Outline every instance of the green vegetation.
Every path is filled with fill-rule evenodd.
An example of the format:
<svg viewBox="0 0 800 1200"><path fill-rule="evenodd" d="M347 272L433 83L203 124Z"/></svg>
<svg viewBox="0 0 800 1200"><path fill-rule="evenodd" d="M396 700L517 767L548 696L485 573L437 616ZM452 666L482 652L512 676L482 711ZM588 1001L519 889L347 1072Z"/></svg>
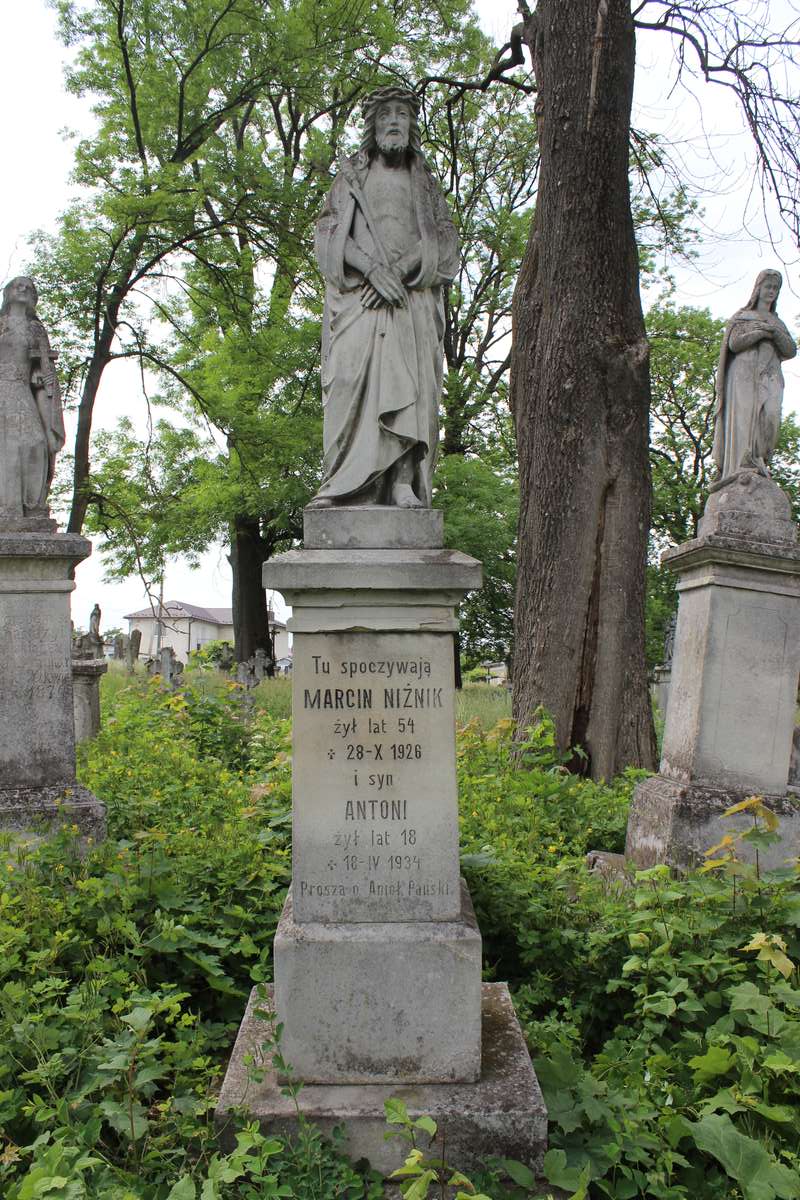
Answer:
<svg viewBox="0 0 800 1200"><path fill-rule="evenodd" d="M217 672L193 671L187 691L172 695L140 677L106 686L104 730L81 750L80 778L109 805L109 839L80 858L72 831L27 850L4 842L0 874L0 1193L8 1200L240 1200L258 1197L380 1197L383 1186L365 1167L351 1164L307 1125L293 1146L241 1124L233 1153L219 1153L210 1126L215 1098L250 987L270 979L272 939L290 875L290 724L275 712L285 680L262 685L264 700L245 722L237 687L206 681ZM653 1197L659 1200L789 1200L800 1195L798 1064L800 1060L800 894L796 864L761 877L736 862L736 843L722 844L711 870L677 882L660 869L642 873L628 890L588 875L583 858L590 847L621 850L633 773L608 786L570 776L560 766L550 722L541 719L529 736L521 770L510 766L511 721L470 720L458 733L463 862L484 938L486 977L509 980L551 1114L548 1182L578 1197ZM545 1195L520 1165L487 1163L485 1173L457 1186L500 1200L502 1172L513 1171L515 1197ZM406 1183L409 1196L439 1195L436 1170L425 1164L426 1130L420 1125ZM751 838L757 845L774 836L757 808ZM401 1110L391 1110L392 1129L408 1133Z"/></svg>

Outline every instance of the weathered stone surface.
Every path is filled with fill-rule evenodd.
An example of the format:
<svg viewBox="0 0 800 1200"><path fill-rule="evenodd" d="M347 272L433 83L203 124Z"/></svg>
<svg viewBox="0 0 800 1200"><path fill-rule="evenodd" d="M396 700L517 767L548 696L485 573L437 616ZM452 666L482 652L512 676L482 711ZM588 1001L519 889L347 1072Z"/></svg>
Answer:
<svg viewBox="0 0 800 1200"><path fill-rule="evenodd" d="M363 632L295 634L293 678L293 853L294 913L299 921L393 921L457 919L462 908L459 881L457 794L455 763L453 637L448 633L375 633Z"/></svg>
<svg viewBox="0 0 800 1200"><path fill-rule="evenodd" d="M480 1075L480 998L481 940L466 886L462 884L462 908L453 921L297 922L289 893L276 934L274 949L276 1010L284 1027L283 1054L303 1082L339 1083L408 1081L412 1082L474 1080ZM293 891L298 888L298 875L294 875Z"/></svg>
<svg viewBox="0 0 800 1200"><path fill-rule="evenodd" d="M373 91L364 102L365 131L358 154L341 162L317 224L315 243L317 260L326 284L322 363L324 476L314 504L389 504L403 508L430 507L432 478L438 439L438 415L442 386L444 321L442 286L454 278L459 268L458 238L442 191L426 168L419 144L419 96L405 88L390 84Z"/></svg>
<svg viewBox="0 0 800 1200"><path fill-rule="evenodd" d="M96 799L75 783L75 747L69 596L74 587L71 569L91 552L91 543L72 534L0 533L0 621L4 695L0 711L0 827L15 831L38 830L59 825L67 797L71 824L77 824L82 835L103 836L104 810Z"/></svg>
<svg viewBox="0 0 800 1200"><path fill-rule="evenodd" d="M385 1140L384 1101L395 1096L405 1101L411 1116L432 1115L440 1131L431 1153L441 1153L441 1139L444 1134L448 1161L467 1172L476 1169L490 1154L516 1159L538 1173L546 1147L547 1113L506 985L485 983L482 987L482 1065L480 1081L473 1083L322 1085L307 1085L300 1090L297 1101L301 1113L329 1136L335 1126L344 1125L347 1151L353 1159L366 1158L386 1176L402 1164L406 1143ZM215 1114L215 1127L224 1148L234 1145L235 1110L243 1109L249 1120L257 1119L265 1130L288 1137L297 1132L297 1117L292 1100L282 1095L276 1074L263 1059L262 1047L270 1025L254 1016L259 1007L254 990L238 1036ZM262 1081L252 1081L246 1060L250 1057L268 1068Z"/></svg>
<svg viewBox="0 0 800 1200"><path fill-rule="evenodd" d="M76 826L82 839L91 836L95 842L102 840L106 833L105 807L89 790L73 781L69 785L27 788L0 786L0 829L34 839L58 831L62 828Z"/></svg>
<svg viewBox="0 0 800 1200"><path fill-rule="evenodd" d="M461 598L464 592L481 587L481 563L457 550L424 549L291 550L265 563L263 570L264 587L281 591L289 604L298 604L298 592L325 591L328 605L351 602L358 596L364 604L368 593L373 603L381 593L414 593L417 604L422 602L420 595L451 592Z"/></svg>
<svg viewBox="0 0 800 1200"><path fill-rule="evenodd" d="M793 546L797 540L797 529L792 519L789 499L772 480L751 469L743 470L712 485L707 503L698 528L699 539L714 534L762 542Z"/></svg>
<svg viewBox="0 0 800 1200"><path fill-rule="evenodd" d="M55 368L58 355L51 348L46 330L36 313L38 295L33 279L20 275L6 284L0 309L0 530L12 528L47 529L49 520L48 497L54 473L56 455L63 446L65 435L59 383Z"/></svg>
<svg viewBox="0 0 800 1200"><path fill-rule="evenodd" d="M108 671L108 663L98 659L72 659L72 668L75 739L76 744L93 737L99 732L101 720L100 699L100 678Z"/></svg>
<svg viewBox="0 0 800 1200"><path fill-rule="evenodd" d="M765 474L778 440L784 384L780 363L795 356L797 348L793 338L777 314L776 305L782 282L781 272L769 269L759 273L747 304L733 315L725 329L717 372L712 455L722 478L726 479L742 468L755 468Z"/></svg>
<svg viewBox="0 0 800 1200"><path fill-rule="evenodd" d="M733 550L730 538L722 554L715 538L691 542L669 556L669 565L680 572L680 600L668 711L665 725L660 774L679 782L696 782L710 787L780 794L786 790L800 659L800 560L794 548L783 554L760 554L754 543L744 553Z"/></svg>
<svg viewBox="0 0 800 1200"><path fill-rule="evenodd" d="M655 668L651 694L657 705L662 719L666 717L671 679L671 665L662 665Z"/></svg>
<svg viewBox="0 0 800 1200"><path fill-rule="evenodd" d="M0 534L0 620L3 674L3 702L0 706L0 785L30 786L68 783L74 779L74 738L69 603L69 593L75 588L69 572L92 549L87 539L61 534Z"/></svg>
<svg viewBox="0 0 800 1200"><path fill-rule="evenodd" d="M629 816L625 856L639 868L647 868L661 862L677 868L692 868L704 862L704 852L717 844L725 834L745 831L753 827L753 818L746 813L723 818L724 811L751 795L748 789L716 789L694 783L682 784L658 775L640 782L636 788ZM759 849L759 865L765 870L785 865L787 861L800 855L800 802L791 796L765 794L764 801L780 820L781 841L778 845ZM754 848L741 841L736 854L743 861L754 861Z"/></svg>
<svg viewBox="0 0 800 1200"><path fill-rule="evenodd" d="M304 545L306 549L377 549L441 548L443 543L443 512L435 509L405 509L387 505L361 506L354 505L323 509L307 508L304 513Z"/></svg>

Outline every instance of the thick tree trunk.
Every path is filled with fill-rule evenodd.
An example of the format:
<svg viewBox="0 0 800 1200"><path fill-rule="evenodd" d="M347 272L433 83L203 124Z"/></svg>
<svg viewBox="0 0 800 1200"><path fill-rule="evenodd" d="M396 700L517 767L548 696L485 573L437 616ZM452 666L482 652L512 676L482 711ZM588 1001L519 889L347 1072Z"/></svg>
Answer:
<svg viewBox="0 0 800 1200"><path fill-rule="evenodd" d="M232 600L236 661L241 662L248 660L257 649L263 649L271 659L272 649L268 626L268 611L266 595L262 582L262 566L266 556L257 518L238 516L232 524L230 561L233 575Z"/></svg>
<svg viewBox="0 0 800 1200"><path fill-rule="evenodd" d="M111 358L111 351L116 325L107 320L103 326L88 368L78 409L78 418L74 451L72 504L67 529L69 533L81 534L89 503L89 498L86 488L90 470L90 441L94 407L103 373Z"/></svg>
<svg viewBox="0 0 800 1200"><path fill-rule="evenodd" d="M634 68L634 30L628 0L541 0L525 31L533 54L539 92L540 180L535 218L514 300L512 395L518 442L521 492L514 658L514 715L522 729L540 704L554 716L560 748L581 745L589 757L575 768L608 779L629 763L653 767L655 744L645 665L644 604L650 489L648 451L649 357L638 287L638 264L628 184L628 148Z"/></svg>

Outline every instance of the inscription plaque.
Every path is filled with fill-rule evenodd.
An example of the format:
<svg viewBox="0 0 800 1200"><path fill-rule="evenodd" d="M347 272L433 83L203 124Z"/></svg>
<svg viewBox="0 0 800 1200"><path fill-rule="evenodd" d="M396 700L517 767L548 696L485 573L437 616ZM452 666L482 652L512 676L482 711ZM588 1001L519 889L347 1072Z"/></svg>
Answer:
<svg viewBox="0 0 800 1200"><path fill-rule="evenodd" d="M455 769L453 643L448 634L351 633L295 634L293 680L294 799L293 804L293 898L296 921L360 922L454 920L460 915L457 798Z"/></svg>

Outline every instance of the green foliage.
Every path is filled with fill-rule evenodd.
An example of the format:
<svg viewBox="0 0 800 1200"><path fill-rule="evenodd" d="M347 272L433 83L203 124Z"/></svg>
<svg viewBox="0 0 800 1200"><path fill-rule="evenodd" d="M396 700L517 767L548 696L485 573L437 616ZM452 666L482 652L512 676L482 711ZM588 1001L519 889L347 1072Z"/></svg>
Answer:
<svg viewBox="0 0 800 1200"><path fill-rule="evenodd" d="M437 1124L430 1116L410 1117L404 1100L392 1098L384 1102L386 1119L389 1130L384 1136L388 1139L399 1137L408 1143L408 1153L402 1166L392 1173L391 1178L398 1182L402 1196L407 1200L427 1200L433 1188L440 1195L451 1194L454 1200L492 1200L478 1191L472 1183L462 1172L456 1170L441 1156L437 1156L417 1147L418 1136L423 1134L432 1149L438 1132Z"/></svg>
<svg viewBox="0 0 800 1200"><path fill-rule="evenodd" d="M445 521L445 544L478 558L484 566L484 587L472 594L461 604L460 615L462 652L469 662L492 656L504 660L512 644L514 591L516 582L516 538L519 504L517 483L514 472L487 454L486 461L453 454L442 459L435 475L434 505L443 510Z"/></svg>
<svg viewBox="0 0 800 1200"><path fill-rule="evenodd" d="M378 1199L382 1186L304 1122L294 1143L265 1135L238 1116L223 1154L210 1127L215 1097L249 988L270 979L272 939L290 874L291 782L289 723L257 708L244 714L238 689L216 676L211 688L189 685L177 695L120 672L122 684L104 695L104 728L80 749L80 776L108 805L110 839L80 856L72 830L32 848L3 842L0 881L0 1190L12 1200L46 1196L99 1200L253 1200L257 1197ZM575 1197L729 1200L789 1200L800 1194L800 980L800 894L796 864L765 874L737 861L742 841L759 849L775 839L774 818L759 800L740 807L753 814L753 829L721 840L701 872L676 880L663 867L640 873L627 890L587 873L583 860L589 848L621 849L633 775L606 787L565 772L551 722L540 715L515 766L511 758L511 721L486 729L473 720L457 735L462 859L484 938L486 975L510 980L551 1116L547 1180ZM492 1160L470 1179L441 1160L430 1117L413 1118L394 1101L389 1128L410 1140L402 1190L413 1199L440 1193L442 1179L460 1193L523 1199L539 1193L523 1164Z"/></svg>
<svg viewBox="0 0 800 1200"><path fill-rule="evenodd" d="M218 666L221 661L226 647L232 654L233 648L232 642L222 639L215 639L203 644L199 649L192 651L188 665L190 669L194 666L203 667L211 665Z"/></svg>
<svg viewBox="0 0 800 1200"><path fill-rule="evenodd" d="M754 869L729 862L730 874L698 874L676 881L663 866L638 873L629 904L618 909L604 937L628 950L621 964L616 954L604 974L607 1014L622 1002L625 1018L606 1022L601 1046L582 1064L573 1030L546 1034L547 1052L536 1064L553 1123L551 1155L545 1165L550 1182L558 1182L554 1171L566 1164L573 1171L588 1169L594 1194L618 1198L644 1195L671 1200L689 1196L728 1197L733 1182L746 1200L769 1200L800 1195L800 1158L797 1153L800 1112L796 1065L800 1043L800 996L797 967L800 898L796 865L761 876Z"/></svg>

